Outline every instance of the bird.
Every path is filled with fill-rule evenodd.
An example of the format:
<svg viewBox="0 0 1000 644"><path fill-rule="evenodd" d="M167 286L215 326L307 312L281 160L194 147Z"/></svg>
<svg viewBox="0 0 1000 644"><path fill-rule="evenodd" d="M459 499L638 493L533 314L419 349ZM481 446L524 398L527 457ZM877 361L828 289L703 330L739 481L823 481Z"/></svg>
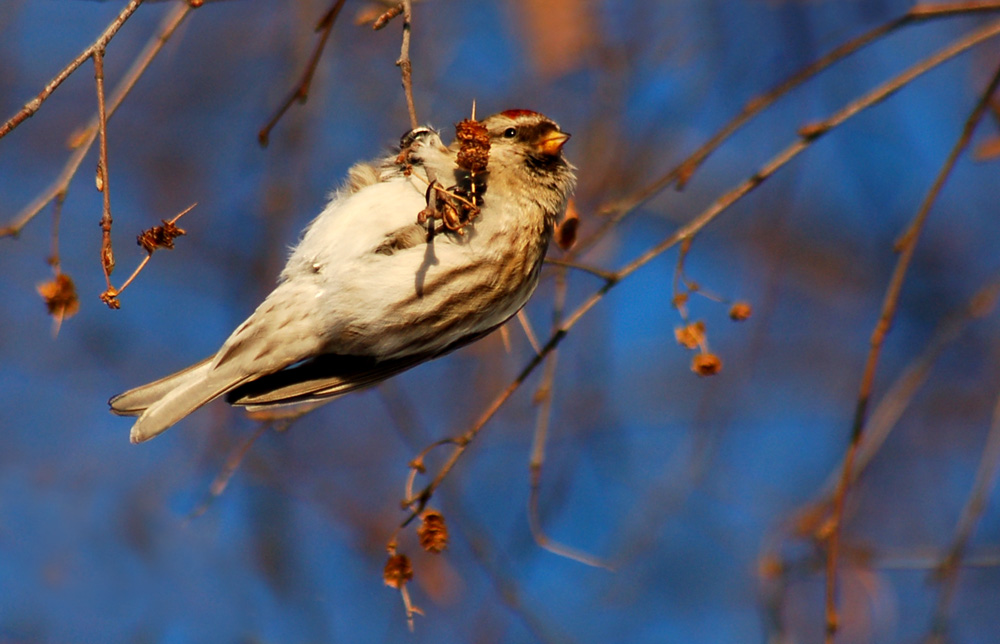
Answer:
<svg viewBox="0 0 1000 644"><path fill-rule="evenodd" d="M320 214L306 228L281 271L276 287L211 357L163 378L115 396L108 401L114 415L137 416L129 437L134 444L152 439L210 401L224 396L228 403L254 410L328 400L371 385L484 337L517 313L534 293L555 224L564 214L576 183L575 170L562 153L569 136L552 119L531 110L513 109L471 122L479 143L480 163L468 162L469 153L478 152L467 136L446 147L435 129L421 126L405 133L396 149L378 160L356 164Z"/></svg>

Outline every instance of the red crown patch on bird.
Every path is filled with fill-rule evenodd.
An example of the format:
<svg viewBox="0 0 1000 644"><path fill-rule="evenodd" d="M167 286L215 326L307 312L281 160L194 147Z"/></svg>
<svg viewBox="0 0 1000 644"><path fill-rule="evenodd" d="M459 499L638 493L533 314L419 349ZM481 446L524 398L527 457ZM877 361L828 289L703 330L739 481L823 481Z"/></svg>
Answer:
<svg viewBox="0 0 1000 644"><path fill-rule="evenodd" d="M532 110L518 109L510 109L502 112L502 115L512 119L517 118L523 116L534 115L538 113Z"/></svg>

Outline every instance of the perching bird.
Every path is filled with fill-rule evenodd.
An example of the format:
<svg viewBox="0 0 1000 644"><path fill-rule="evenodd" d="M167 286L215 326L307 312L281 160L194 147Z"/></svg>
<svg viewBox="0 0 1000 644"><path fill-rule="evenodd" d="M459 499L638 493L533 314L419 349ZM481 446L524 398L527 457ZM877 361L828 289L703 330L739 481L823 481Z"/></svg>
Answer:
<svg viewBox="0 0 1000 644"><path fill-rule="evenodd" d="M420 127L404 136L398 152L372 163L356 164L349 172L349 180L305 231L282 272L277 286L247 320L234 331L214 356L165 378L120 394L109 401L113 413L138 417L131 430L131 442L141 442L158 435L206 403L224 395L231 404L260 408L327 399L368 386L486 336L521 309L534 291L556 221L564 213L576 179L561 151L569 136L547 117L528 110L508 110L481 121L488 139L488 162L482 172L461 161L459 141L446 148L435 131Z"/></svg>

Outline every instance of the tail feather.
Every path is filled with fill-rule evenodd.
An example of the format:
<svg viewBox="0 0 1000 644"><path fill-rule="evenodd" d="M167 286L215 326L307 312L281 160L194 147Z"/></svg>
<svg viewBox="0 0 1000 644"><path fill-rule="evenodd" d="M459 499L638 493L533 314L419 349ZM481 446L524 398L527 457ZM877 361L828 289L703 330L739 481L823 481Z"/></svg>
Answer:
<svg viewBox="0 0 1000 644"><path fill-rule="evenodd" d="M210 357L189 367L151 383L129 390L110 399L109 404L113 413L123 416L137 416L141 414L149 407L186 382L204 378L210 363L214 356Z"/></svg>
<svg viewBox="0 0 1000 644"><path fill-rule="evenodd" d="M238 376L234 377L216 373L208 374L207 368L188 375L180 384L142 411L131 430L130 439L132 443L144 442L158 435L197 409L244 383L248 378Z"/></svg>

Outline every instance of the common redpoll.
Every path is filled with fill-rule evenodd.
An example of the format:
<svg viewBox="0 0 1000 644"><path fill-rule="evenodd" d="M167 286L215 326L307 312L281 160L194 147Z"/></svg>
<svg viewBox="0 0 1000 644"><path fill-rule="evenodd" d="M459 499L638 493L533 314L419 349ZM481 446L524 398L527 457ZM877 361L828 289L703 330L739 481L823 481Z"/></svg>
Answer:
<svg viewBox="0 0 1000 644"><path fill-rule="evenodd" d="M398 153L372 163L357 164L350 170L348 182L309 226L282 271L278 285L249 318L232 333L216 354L182 371L111 398L110 405L115 414L139 416L131 430L131 442L147 441L216 397L225 396L230 404L259 408L329 399L370 385L486 336L521 309L534 291L556 220L564 213L576 176L560 151L569 136L547 117L527 110L509 110L487 118L464 141L479 135L479 150L458 141L446 148L435 131L420 127L404 136Z"/></svg>

